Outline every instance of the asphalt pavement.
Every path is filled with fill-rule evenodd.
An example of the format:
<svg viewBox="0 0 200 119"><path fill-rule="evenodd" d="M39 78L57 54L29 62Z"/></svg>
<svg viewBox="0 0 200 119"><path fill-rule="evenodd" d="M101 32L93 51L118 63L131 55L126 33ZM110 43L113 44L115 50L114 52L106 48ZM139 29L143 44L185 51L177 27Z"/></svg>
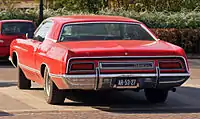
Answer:
<svg viewBox="0 0 200 119"><path fill-rule="evenodd" d="M35 83L34 82L31 90L21 90L17 89L16 84L17 84L16 71L9 62L5 61L0 61L0 118L25 118L23 119L30 118L47 119L60 118L67 118L71 119L76 118L92 118L100 119L103 118L111 119L122 118L144 118L144 119L148 118L156 119L167 118L171 119L194 118L200 118L200 59L189 59L189 63L190 67L191 75L190 79L182 86L178 88L176 92L170 92L168 100L165 104L157 104L155 105L148 103L145 99L143 90L139 93L131 91L123 91L119 92L115 91L111 92L75 92L68 95L63 105L50 105L45 102L43 90L40 86Z"/></svg>

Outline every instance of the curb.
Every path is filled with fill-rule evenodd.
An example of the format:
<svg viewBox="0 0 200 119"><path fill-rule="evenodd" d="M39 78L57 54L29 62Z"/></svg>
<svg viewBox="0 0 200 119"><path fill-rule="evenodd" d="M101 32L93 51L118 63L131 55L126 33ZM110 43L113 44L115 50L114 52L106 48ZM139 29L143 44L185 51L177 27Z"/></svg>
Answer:
<svg viewBox="0 0 200 119"><path fill-rule="evenodd" d="M200 54L187 54L187 58L190 59L200 59Z"/></svg>
<svg viewBox="0 0 200 119"><path fill-rule="evenodd" d="M200 57L186 57L189 59L200 59Z"/></svg>
<svg viewBox="0 0 200 119"><path fill-rule="evenodd" d="M79 109L75 110L66 109L60 110L42 110L38 109L24 110L2 110L6 113L7 113L15 115L20 115L30 113L62 113L70 112L74 111L85 112L104 111L107 112L130 113L199 113L200 111L200 107L196 106L193 107L193 106L174 107L173 106L171 107L146 107L148 108L142 107L136 107L114 108L105 108L97 107L93 109L87 110L83 110Z"/></svg>

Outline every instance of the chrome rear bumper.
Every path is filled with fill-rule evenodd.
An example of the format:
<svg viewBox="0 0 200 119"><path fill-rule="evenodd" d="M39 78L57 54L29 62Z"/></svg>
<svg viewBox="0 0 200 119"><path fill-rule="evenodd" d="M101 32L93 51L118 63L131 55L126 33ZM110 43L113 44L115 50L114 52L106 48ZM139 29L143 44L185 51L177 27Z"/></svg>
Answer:
<svg viewBox="0 0 200 119"><path fill-rule="evenodd" d="M133 89L138 88L142 89L147 88L171 88L179 86L183 84L190 76L187 63L184 57L180 56L111 56L109 57L73 57L69 59L67 65L66 74L62 75L56 75L50 74L50 75L53 79L53 77L57 78L53 81L58 84L57 87L60 84L61 89L78 89L91 90L112 89ZM186 69L185 73L163 73L160 70L159 66L151 67L153 65L147 65L149 66L144 68L151 68L155 69L155 72L151 73L133 73L127 74L117 73L119 74L113 73L114 74L108 73L110 74L101 73L101 71L108 69L117 69L122 67L121 65L117 67L112 65L110 66L102 66L102 61L104 65L107 64L102 60L109 60L110 62L115 61L119 61L119 65L122 61L122 59L127 60L131 60L136 61L133 59L139 59L149 59L147 60L151 62L150 63L156 59L166 58L169 59L180 59L185 65L185 69ZM99 61L100 62L98 66L97 68L96 66L96 73L92 74L88 74L78 75L76 74L72 75L68 75L69 71L69 67L70 61L75 60L80 60L82 59L86 60L87 59L95 59ZM114 80L117 80L121 78L128 78L132 78L137 80L137 84L134 86L120 86L120 87L116 85ZM60 78L62 78L62 83L61 85Z"/></svg>
<svg viewBox="0 0 200 119"><path fill-rule="evenodd" d="M179 86L183 84L190 76L190 74L188 73L167 73L155 74L151 73L147 74L99 74L97 69L97 73L92 75L59 75L61 76L50 75L51 77L62 78L63 83L70 89L75 89L92 90L111 89L133 89L138 88L142 89L147 88L170 88ZM133 78L137 80L137 85L135 86L122 86L118 87L115 83L113 83L116 78L126 78L129 77Z"/></svg>

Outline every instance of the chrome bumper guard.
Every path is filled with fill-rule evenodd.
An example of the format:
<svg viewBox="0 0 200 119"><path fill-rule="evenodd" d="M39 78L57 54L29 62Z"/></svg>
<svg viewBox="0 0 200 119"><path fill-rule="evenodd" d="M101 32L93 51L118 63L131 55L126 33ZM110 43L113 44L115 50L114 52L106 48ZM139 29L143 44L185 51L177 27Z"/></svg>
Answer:
<svg viewBox="0 0 200 119"><path fill-rule="evenodd" d="M158 67L156 69L156 73L150 73L130 74L101 74L99 68L96 68L96 74L76 75L63 75L61 76L65 84L71 89L78 89L91 90L110 89L126 89L145 88L169 88L179 86L185 82L190 76L190 74L188 73L160 73L160 71ZM134 78L138 81L137 82L136 86L121 86L119 87L113 83L114 78L121 78L119 77L124 78Z"/></svg>

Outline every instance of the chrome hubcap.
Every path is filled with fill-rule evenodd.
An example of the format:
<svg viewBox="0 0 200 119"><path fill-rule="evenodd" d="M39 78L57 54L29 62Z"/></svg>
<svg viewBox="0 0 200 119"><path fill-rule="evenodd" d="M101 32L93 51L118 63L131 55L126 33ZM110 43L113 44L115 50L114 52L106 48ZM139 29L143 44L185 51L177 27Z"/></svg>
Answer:
<svg viewBox="0 0 200 119"><path fill-rule="evenodd" d="M50 78L48 74L49 73L46 73L45 80L45 90L48 97L50 94L50 82L49 78Z"/></svg>

